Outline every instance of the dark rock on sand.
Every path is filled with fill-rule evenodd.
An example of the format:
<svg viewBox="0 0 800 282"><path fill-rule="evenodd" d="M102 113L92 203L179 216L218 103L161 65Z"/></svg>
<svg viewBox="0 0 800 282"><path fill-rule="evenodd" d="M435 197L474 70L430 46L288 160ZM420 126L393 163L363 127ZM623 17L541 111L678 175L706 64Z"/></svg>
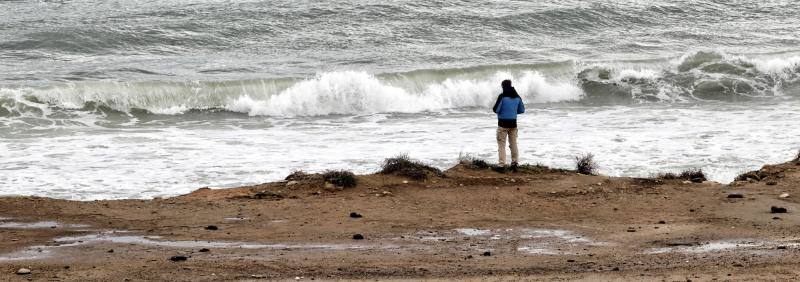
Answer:
<svg viewBox="0 0 800 282"><path fill-rule="evenodd" d="M351 237L355 240L363 240L364 238L365 237L361 234L356 234Z"/></svg>
<svg viewBox="0 0 800 282"><path fill-rule="evenodd" d="M777 246L777 249L782 250L788 249L787 248L787 246L786 246L780 245L782 246Z"/></svg>
<svg viewBox="0 0 800 282"><path fill-rule="evenodd" d="M662 220L661 220L657 223L660 224L666 224L666 221Z"/></svg>
<svg viewBox="0 0 800 282"><path fill-rule="evenodd" d="M787 213L787 209L782 207L771 206L771 213Z"/></svg>
<svg viewBox="0 0 800 282"><path fill-rule="evenodd" d="M350 215L351 218L361 218L364 217L360 214L355 212L351 212Z"/></svg>
<svg viewBox="0 0 800 282"><path fill-rule="evenodd" d="M490 256L493 254L489 251L485 251L482 255L483 256Z"/></svg>
<svg viewBox="0 0 800 282"><path fill-rule="evenodd" d="M188 257L180 255L176 255L178 256L173 256L168 259L174 262L182 261L186 261L188 258Z"/></svg>
<svg viewBox="0 0 800 282"><path fill-rule="evenodd" d="M219 228L217 226L213 225L209 225L204 228L207 230L218 230Z"/></svg>
<svg viewBox="0 0 800 282"><path fill-rule="evenodd" d="M743 198L745 197L741 194L736 193L732 193L727 196L727 198Z"/></svg>
<svg viewBox="0 0 800 282"><path fill-rule="evenodd" d="M203 248L198 251L200 252L209 252L210 250L206 248Z"/></svg>
<svg viewBox="0 0 800 282"><path fill-rule="evenodd" d="M775 181L770 181L766 183L766 185L770 185L771 186L779 184Z"/></svg>

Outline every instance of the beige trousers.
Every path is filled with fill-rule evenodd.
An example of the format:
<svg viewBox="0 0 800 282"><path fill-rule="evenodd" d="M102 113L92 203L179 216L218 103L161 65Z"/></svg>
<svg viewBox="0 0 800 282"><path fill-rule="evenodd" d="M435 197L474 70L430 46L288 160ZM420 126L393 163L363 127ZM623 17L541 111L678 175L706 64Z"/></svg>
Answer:
<svg viewBox="0 0 800 282"><path fill-rule="evenodd" d="M518 132L517 128L508 128L498 127L496 137L498 146L499 158L499 165L505 166L506 162L506 151L505 149L506 141L508 138L508 141L511 152L512 163L518 163L517 131Z"/></svg>

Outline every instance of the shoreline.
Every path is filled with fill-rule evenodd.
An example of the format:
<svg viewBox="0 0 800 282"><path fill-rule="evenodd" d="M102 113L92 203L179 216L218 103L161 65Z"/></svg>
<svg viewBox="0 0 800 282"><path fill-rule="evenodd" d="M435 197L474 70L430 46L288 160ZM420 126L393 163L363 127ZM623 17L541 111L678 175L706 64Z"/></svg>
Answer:
<svg viewBox="0 0 800 282"><path fill-rule="evenodd" d="M384 174L352 175L335 170L331 175L294 173L285 181L227 189L202 188L185 195L147 200L110 200L78 201L33 197L0 197L0 280L53 279L61 281L114 280L167 280L190 281L283 279L318 280L338 279L551 280L755 279L759 280L800 278L795 266L800 262L800 211L800 159L743 174L749 179L725 185L709 181L581 175L571 171L533 165L521 166L517 172L500 173L472 159L442 172L409 160ZM31 270L31 274L16 274L22 267Z"/></svg>

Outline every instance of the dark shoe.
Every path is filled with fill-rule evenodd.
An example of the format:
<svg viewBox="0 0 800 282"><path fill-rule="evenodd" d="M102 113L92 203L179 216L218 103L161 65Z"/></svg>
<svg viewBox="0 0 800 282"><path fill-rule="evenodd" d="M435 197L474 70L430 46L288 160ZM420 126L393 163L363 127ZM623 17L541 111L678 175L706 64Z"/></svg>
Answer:
<svg viewBox="0 0 800 282"><path fill-rule="evenodd" d="M513 162L509 168L509 170L513 172L517 172L518 168L518 164L517 162Z"/></svg>

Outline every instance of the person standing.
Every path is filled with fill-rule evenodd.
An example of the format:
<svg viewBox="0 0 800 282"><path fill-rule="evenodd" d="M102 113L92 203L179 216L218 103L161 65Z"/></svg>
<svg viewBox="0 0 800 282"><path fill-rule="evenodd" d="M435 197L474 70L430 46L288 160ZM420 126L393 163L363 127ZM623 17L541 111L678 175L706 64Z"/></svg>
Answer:
<svg viewBox="0 0 800 282"><path fill-rule="evenodd" d="M504 80L501 82L502 92L497 98L493 110L497 115L498 121L498 125L496 137L498 146L499 158L499 166L504 167L506 164L506 152L505 148L507 139L511 151L512 167L517 167L519 159L517 140L518 131L517 126L517 115L525 112L523 101L511 84L511 80Z"/></svg>

